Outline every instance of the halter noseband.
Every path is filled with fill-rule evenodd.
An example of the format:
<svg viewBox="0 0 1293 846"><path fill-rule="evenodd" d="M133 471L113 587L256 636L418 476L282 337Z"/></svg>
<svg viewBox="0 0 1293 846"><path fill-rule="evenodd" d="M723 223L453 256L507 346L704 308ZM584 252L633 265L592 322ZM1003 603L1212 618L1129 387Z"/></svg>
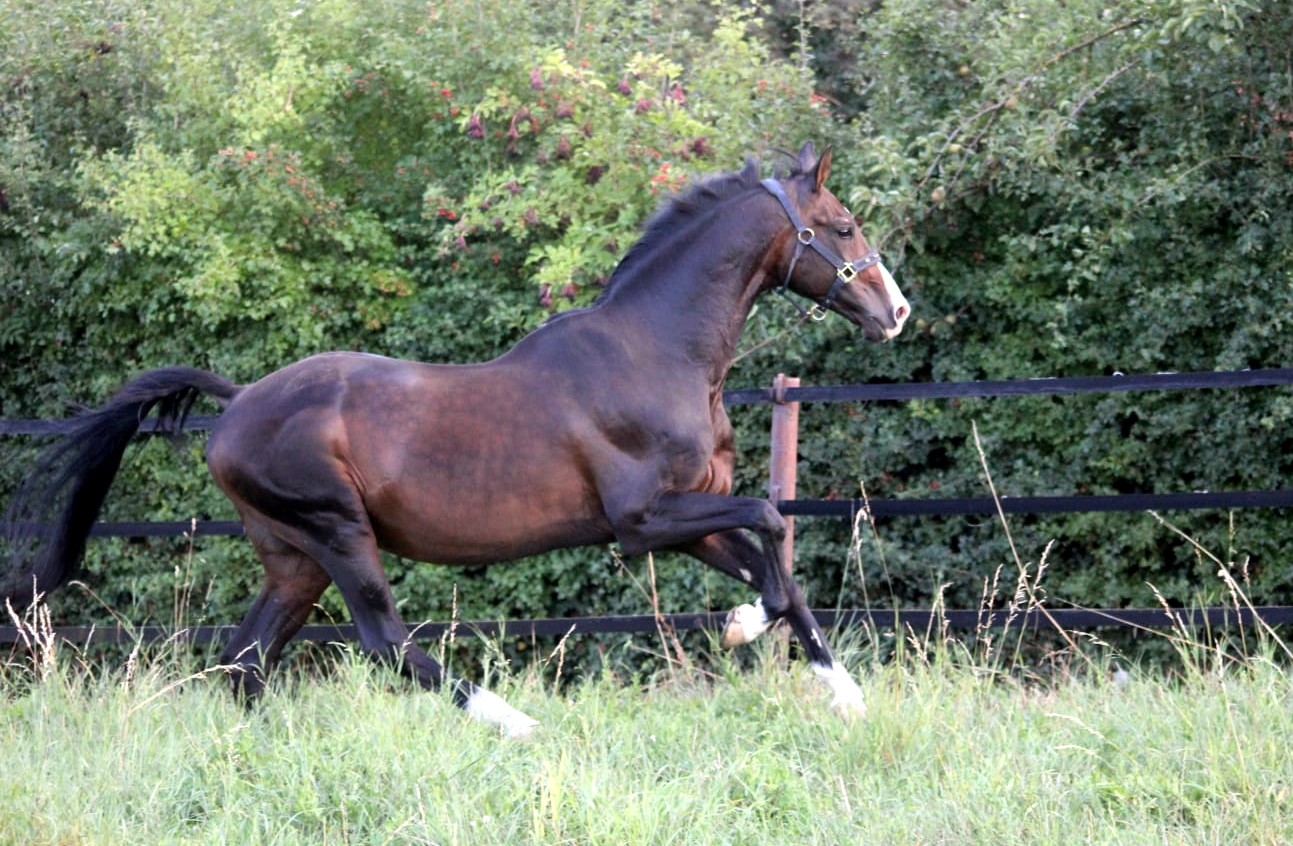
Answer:
<svg viewBox="0 0 1293 846"><path fill-rule="evenodd" d="M855 263L845 260L816 238L815 232L811 227L805 226L781 185L776 179L769 178L762 181L762 186L777 199L796 230L796 244L783 282L776 291L789 299L787 292L795 266L802 255L805 247L810 247L834 267L836 272L834 281L826 293L807 312L791 299L790 301L804 317L810 316L815 320L822 320L842 288L853 280L859 272L880 263L880 254L873 249Z"/></svg>

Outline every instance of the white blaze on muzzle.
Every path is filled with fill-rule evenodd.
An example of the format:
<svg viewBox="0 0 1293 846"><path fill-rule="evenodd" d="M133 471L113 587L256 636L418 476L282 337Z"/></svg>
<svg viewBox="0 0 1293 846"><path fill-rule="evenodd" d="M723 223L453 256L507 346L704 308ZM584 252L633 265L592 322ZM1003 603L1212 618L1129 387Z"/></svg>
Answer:
<svg viewBox="0 0 1293 846"><path fill-rule="evenodd" d="M886 338L893 338L900 333L906 320L910 313L910 305L898 287L891 274L881 262L878 267L883 279L885 295L890 304L890 314L895 326L883 330Z"/></svg>

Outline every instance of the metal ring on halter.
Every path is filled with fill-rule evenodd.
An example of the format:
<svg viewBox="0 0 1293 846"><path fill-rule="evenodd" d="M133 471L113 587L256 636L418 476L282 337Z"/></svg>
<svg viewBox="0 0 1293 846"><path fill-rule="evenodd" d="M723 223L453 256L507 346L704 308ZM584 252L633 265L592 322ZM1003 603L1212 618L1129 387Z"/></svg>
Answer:
<svg viewBox="0 0 1293 846"><path fill-rule="evenodd" d="M797 235L800 244L804 246L811 246L815 238L815 231L810 227L804 227L798 230Z"/></svg>

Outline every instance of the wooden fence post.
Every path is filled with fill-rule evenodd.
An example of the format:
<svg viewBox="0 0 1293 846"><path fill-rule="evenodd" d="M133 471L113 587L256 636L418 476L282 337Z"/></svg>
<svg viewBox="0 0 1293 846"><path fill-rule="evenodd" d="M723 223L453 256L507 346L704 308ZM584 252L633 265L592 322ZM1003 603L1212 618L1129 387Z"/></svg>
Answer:
<svg viewBox="0 0 1293 846"><path fill-rule="evenodd" d="M773 384L773 403L771 429L771 449L768 494L774 504L780 500L793 500L796 495L796 485L799 403L785 401L785 389L799 387L800 378L778 374ZM794 517L786 517L787 530L782 549L786 572L793 572L794 550Z"/></svg>

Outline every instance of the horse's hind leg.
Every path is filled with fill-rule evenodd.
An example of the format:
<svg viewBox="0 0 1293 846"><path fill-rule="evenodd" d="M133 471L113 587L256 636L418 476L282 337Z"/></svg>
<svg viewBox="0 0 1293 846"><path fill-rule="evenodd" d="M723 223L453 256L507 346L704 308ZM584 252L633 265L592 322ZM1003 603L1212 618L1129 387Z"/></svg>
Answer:
<svg viewBox="0 0 1293 846"><path fill-rule="evenodd" d="M446 680L443 668L423 650L414 644L409 630L398 616L388 580L382 567L375 539L365 517L343 519L327 529L328 543L318 543L312 536L303 539L303 544L336 584L346 603L357 630L361 648L369 657L391 665L426 689L438 689ZM538 723L505 703L501 698L465 680L452 679L450 689L454 702L474 717L498 726L510 737L527 736Z"/></svg>
<svg viewBox="0 0 1293 846"><path fill-rule="evenodd" d="M230 668L234 694L249 700L263 691L266 675L277 661L284 647L306 622L316 602L331 581L326 572L313 560L275 537L253 519L244 518L244 525L264 568L265 578L261 592L223 652L221 663Z"/></svg>
<svg viewBox="0 0 1293 846"><path fill-rule="evenodd" d="M425 688L438 689L445 679L442 667L412 642L410 632L398 616L367 512L346 466L334 454L340 424L330 416L302 413L268 436L246 421L225 414L222 431L217 431L208 446L208 463L217 482L239 509L250 536L266 566L267 584L231 645L229 655L236 660L244 652L252 670L259 667L255 646L271 659L299 627L312 604L330 581L335 583L349 609L364 654L395 667ZM454 681L450 689L455 702L475 717L502 726L509 735L522 736L538 723L467 681ZM293 580L274 578L281 571L302 577L292 602L283 603L284 585ZM243 672L238 683L243 690L255 690L262 683L256 673Z"/></svg>

